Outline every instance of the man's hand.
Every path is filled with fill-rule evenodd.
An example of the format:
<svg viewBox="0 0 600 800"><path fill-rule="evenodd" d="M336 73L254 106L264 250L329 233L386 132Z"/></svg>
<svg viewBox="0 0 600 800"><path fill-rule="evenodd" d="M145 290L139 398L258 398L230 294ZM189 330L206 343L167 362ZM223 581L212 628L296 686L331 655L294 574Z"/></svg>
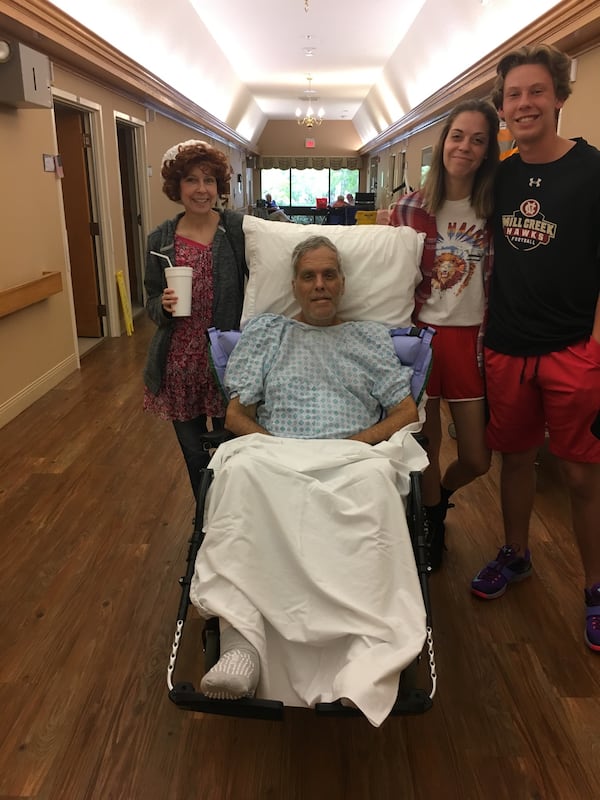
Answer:
<svg viewBox="0 0 600 800"><path fill-rule="evenodd" d="M237 436L247 435L253 433L262 433L270 436L269 432L256 422L256 412L257 404L246 406L242 405L238 397L234 397L230 401L227 408L225 420L225 428Z"/></svg>
<svg viewBox="0 0 600 800"><path fill-rule="evenodd" d="M388 439L396 432L407 425L418 421L418 409L413 399L410 395L398 404L388 409L386 417L382 420L374 425L347 438L363 442L373 445Z"/></svg>

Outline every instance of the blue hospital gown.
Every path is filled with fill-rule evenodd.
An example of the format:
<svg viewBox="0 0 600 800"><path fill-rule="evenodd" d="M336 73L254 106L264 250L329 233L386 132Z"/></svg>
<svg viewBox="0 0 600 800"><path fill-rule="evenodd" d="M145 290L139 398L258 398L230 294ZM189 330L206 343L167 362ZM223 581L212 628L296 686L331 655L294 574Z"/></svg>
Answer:
<svg viewBox="0 0 600 800"><path fill-rule="evenodd" d="M229 360L224 383L231 396L238 396L242 406L257 404L257 422L274 436L306 439L346 438L380 421L382 409L389 409L410 395L411 368L402 366L398 360L387 328L379 323L366 321L346 322L336 326L317 327L274 314L262 314L250 320Z"/></svg>

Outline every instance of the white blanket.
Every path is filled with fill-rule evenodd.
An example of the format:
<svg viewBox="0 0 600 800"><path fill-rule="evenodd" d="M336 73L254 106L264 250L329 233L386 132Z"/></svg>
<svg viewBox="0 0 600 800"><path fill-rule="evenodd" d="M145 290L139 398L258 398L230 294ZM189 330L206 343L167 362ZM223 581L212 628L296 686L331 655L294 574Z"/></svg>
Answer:
<svg viewBox="0 0 600 800"><path fill-rule="evenodd" d="M408 531L403 498L409 493L409 472L426 468L427 456L409 433L417 424L398 432L388 441L373 447L348 440L296 440L255 434L232 440L219 448L210 465L216 474L208 495L205 520L206 537L197 558L190 599L204 617L217 616L229 622L255 646L260 656L261 676L257 695L295 706L309 706L348 697L376 727L387 717L395 701L400 673L421 651L425 636L425 612Z"/></svg>

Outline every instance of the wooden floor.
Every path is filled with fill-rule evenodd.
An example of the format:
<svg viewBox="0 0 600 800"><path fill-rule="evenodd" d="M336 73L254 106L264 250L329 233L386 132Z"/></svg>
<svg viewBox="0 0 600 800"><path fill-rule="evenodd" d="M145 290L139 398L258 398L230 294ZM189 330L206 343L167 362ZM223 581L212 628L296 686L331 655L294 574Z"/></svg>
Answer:
<svg viewBox="0 0 600 800"><path fill-rule="evenodd" d="M0 800L31 798L38 800L271 800L503 799L584 800L600 797L600 659L583 646L582 573L568 527L568 505L551 458L542 458L536 510L532 525L535 575L498 601L485 604L468 594L469 579L501 543L496 469L457 496L457 507L449 513L449 551L444 569L430 579L439 688L431 711L419 717L388 719L378 731L362 719L317 719L310 711L289 710L283 723L235 720L180 711L167 699L166 670L194 507L172 426L141 412L141 368L152 327L138 319L134 337L106 341L83 358L81 369L0 431L0 562L2 566L0 624ZM192 618L186 660L195 664L199 624Z"/></svg>

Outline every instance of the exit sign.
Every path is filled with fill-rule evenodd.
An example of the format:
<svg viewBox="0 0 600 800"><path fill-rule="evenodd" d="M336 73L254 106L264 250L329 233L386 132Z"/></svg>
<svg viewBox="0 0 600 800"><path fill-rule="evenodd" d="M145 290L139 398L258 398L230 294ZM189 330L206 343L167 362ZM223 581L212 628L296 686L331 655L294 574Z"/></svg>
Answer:
<svg viewBox="0 0 600 800"><path fill-rule="evenodd" d="M316 143L314 138L305 138L305 148L315 148Z"/></svg>

